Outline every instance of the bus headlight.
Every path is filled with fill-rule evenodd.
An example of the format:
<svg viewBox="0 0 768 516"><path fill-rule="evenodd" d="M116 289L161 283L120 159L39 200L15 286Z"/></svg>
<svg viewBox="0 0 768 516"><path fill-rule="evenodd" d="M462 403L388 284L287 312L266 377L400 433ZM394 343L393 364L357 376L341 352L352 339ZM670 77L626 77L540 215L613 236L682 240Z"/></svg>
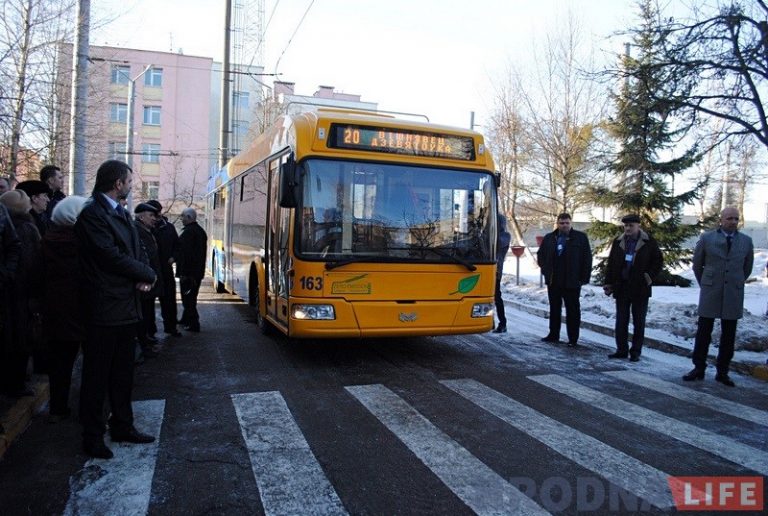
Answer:
<svg viewBox="0 0 768 516"><path fill-rule="evenodd" d="M292 317L295 319L328 320L335 320L335 313L333 305L296 304L293 304L292 307Z"/></svg>
<svg viewBox="0 0 768 516"><path fill-rule="evenodd" d="M472 312L472 318L488 317L492 317L494 313L494 305L489 303L479 303L473 305Z"/></svg>

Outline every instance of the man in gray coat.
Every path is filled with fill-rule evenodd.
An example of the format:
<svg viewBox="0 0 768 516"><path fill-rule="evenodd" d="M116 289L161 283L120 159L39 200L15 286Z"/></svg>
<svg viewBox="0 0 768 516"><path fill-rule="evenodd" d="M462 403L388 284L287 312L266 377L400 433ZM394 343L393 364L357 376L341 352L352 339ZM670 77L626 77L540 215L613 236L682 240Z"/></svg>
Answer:
<svg viewBox="0 0 768 516"><path fill-rule="evenodd" d="M734 353L735 337L737 322L743 315L744 285L752 270L754 257L753 243L750 237L738 232L739 214L737 209L728 207L721 212L720 228L702 235L696 245L693 260L693 270L701 289L698 310L699 319L693 355L694 369L682 377L684 381L703 380L706 367L706 360L715 319L721 319L721 337L717 360L717 372L715 380L728 386L735 386L734 382L728 377L729 365Z"/></svg>

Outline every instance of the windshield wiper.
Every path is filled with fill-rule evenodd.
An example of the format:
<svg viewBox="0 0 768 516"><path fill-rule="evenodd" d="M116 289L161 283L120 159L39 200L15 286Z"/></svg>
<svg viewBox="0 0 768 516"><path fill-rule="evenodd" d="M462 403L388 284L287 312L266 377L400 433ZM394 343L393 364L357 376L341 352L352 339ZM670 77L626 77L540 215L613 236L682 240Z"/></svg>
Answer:
<svg viewBox="0 0 768 516"><path fill-rule="evenodd" d="M354 263L366 261L370 261L371 257L369 256L361 257L356 257L330 262L326 262L325 267L326 270L331 270L343 266Z"/></svg>
<svg viewBox="0 0 768 516"><path fill-rule="evenodd" d="M428 247L420 247L418 248L414 248L420 251L431 251L438 255L449 259L455 263L462 265L470 271L474 271L478 268L474 264L468 261L451 254L443 250L438 248Z"/></svg>

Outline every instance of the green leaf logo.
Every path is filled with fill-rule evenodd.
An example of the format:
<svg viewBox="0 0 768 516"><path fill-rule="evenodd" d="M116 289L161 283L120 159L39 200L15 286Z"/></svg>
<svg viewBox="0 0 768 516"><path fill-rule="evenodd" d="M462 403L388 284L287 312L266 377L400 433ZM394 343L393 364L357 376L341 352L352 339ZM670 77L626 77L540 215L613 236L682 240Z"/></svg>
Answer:
<svg viewBox="0 0 768 516"><path fill-rule="evenodd" d="M458 283L457 290L448 294L451 295L458 293L466 294L473 290L477 284L480 278L480 274L476 274L462 279Z"/></svg>

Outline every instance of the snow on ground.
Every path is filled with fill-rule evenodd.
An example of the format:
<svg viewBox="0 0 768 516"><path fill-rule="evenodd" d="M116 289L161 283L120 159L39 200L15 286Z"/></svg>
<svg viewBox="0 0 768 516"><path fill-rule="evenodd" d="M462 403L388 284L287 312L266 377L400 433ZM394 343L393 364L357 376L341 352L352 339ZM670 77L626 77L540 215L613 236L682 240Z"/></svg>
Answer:
<svg viewBox="0 0 768 516"><path fill-rule="evenodd" d="M689 267L675 272L694 281L691 287L654 287L646 323L646 335L677 344L692 349L696 330L699 289L691 269ZM764 273L768 256L768 250L756 250L753 270L750 280L745 286L745 317L738 322L735 360L764 363L768 357L768 329L766 313L768 302L768 280ZM548 309L546 287L540 287L539 269L534 260L527 256L520 257L520 286L516 285L516 259L510 252L503 268L502 291L505 299L524 303L530 306ZM615 299L604 294L601 286L591 284L582 288L581 305L583 318L612 328L615 320ZM715 346L719 340L719 324L716 324L712 339Z"/></svg>

